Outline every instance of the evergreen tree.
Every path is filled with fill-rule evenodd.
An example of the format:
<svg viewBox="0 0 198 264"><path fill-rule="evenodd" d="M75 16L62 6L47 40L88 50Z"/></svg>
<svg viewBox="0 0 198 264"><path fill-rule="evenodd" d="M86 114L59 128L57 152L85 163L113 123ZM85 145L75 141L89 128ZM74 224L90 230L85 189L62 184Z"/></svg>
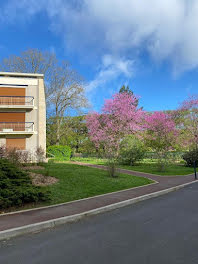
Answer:
<svg viewBox="0 0 198 264"><path fill-rule="evenodd" d="M133 93L130 89L128 85L126 86L124 85L120 88L119 93L124 93L125 92L129 94L129 95L133 95Z"/></svg>
<svg viewBox="0 0 198 264"><path fill-rule="evenodd" d="M124 85L120 88L119 93L126 93L132 96L134 95L133 92L129 87L129 85L126 86ZM135 106L138 106L139 101L140 100L136 99L135 104Z"/></svg>

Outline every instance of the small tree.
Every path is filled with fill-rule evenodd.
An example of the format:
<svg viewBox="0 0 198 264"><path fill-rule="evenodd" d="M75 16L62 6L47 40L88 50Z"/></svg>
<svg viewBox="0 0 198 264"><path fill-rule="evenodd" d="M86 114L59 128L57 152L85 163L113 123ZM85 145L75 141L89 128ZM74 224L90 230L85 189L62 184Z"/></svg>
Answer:
<svg viewBox="0 0 198 264"><path fill-rule="evenodd" d="M154 112L153 114L149 115L149 114L145 116L145 126L144 124L145 129L144 138L147 146L152 148L152 149L156 151L158 159L159 167L160 170L163 170L167 161L167 152L173 148L176 142L176 137L178 133L174 122L169 115L162 112Z"/></svg>
<svg viewBox="0 0 198 264"><path fill-rule="evenodd" d="M110 171L111 176L115 176L115 161L117 160L119 153L120 144L122 140L126 135L133 134L141 128L141 123L143 115L143 111L137 108L137 105L135 104L137 97L129 94L125 92L126 93L119 93L114 95L112 99L106 100L101 114L97 113L91 113L86 117L87 125L89 133L91 140L95 143L96 147L103 147L105 152L106 157L109 161L109 165Z"/></svg>

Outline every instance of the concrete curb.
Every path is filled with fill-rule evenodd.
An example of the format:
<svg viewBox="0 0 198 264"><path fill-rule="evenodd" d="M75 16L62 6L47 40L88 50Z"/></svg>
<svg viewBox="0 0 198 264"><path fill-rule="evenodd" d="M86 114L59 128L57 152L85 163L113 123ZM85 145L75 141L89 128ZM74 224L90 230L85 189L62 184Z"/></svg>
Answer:
<svg viewBox="0 0 198 264"><path fill-rule="evenodd" d="M30 233L38 232L47 229L55 227L63 224L75 222L87 216L90 216L95 215L113 210L126 206L131 205L138 202L157 197L168 193L174 191L178 190L194 183L197 183L198 181L195 181L191 182L180 185L163 190L156 192L148 194L134 198L123 201L106 206L87 211L82 213L69 216L67 216L46 221L34 224L24 226L3 231L0 232L0 240L3 240Z"/></svg>
<svg viewBox="0 0 198 264"><path fill-rule="evenodd" d="M0 219L1 217L1 216L12 215L22 213L34 211L38 211L44 209L53 208L65 205L71 204L75 204L77 202L88 200L90 200L94 198L107 196L111 194L114 194L123 192L127 191L141 188L152 185L160 183L150 178L146 178L149 179L154 183L152 183L143 185L126 189L125 189L118 191L111 192L103 194L93 196L76 200L71 201L57 204L46 206L39 207L28 209L21 210L12 212L4 213L0 213Z"/></svg>

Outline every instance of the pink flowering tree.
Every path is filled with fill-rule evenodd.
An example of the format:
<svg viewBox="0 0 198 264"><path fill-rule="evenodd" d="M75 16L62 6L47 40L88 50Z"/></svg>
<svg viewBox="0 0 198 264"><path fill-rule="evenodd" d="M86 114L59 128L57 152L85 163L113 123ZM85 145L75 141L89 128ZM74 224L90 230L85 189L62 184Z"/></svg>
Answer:
<svg viewBox="0 0 198 264"><path fill-rule="evenodd" d="M114 95L111 99L106 100L102 110L101 114L95 112L88 114L86 120L89 133L91 139L97 147L103 146L104 151L106 156L110 162L111 166L111 176L115 176L115 161L117 160L119 153L120 144L123 138L127 135L136 133L141 127L143 116L143 111L137 107L137 97L131 94L127 93L119 93Z"/></svg>
<svg viewBox="0 0 198 264"><path fill-rule="evenodd" d="M144 138L147 146L151 148L156 151L158 158L159 165L159 169L162 170L166 167L165 166L167 159L167 152L173 149L176 142L177 135L178 133L176 128L175 123L171 118L171 116L163 112L154 112L154 113L150 115L148 113L145 117L144 129L145 128Z"/></svg>
<svg viewBox="0 0 198 264"><path fill-rule="evenodd" d="M180 107L176 112L177 114L180 118L179 126L184 140L183 139L183 144L185 144L186 145L188 149L194 149L194 148L198 149L198 95L190 97L182 103Z"/></svg>

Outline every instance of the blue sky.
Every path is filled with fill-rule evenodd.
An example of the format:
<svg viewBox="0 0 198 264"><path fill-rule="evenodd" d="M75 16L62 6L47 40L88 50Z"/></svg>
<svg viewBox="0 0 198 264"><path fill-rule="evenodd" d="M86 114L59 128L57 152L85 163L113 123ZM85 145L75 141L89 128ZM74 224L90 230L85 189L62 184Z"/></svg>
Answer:
<svg viewBox="0 0 198 264"><path fill-rule="evenodd" d="M198 20L198 1L191 0L101 0L8 0L0 2L1 17L0 22L1 37L0 42L0 59L13 54L17 54L28 48L35 48L55 52L58 58L68 60L72 67L85 77L87 95L95 110L100 110L105 98L109 98L112 94L118 91L122 84L128 84L133 91L141 97L140 104L147 110L156 110L173 109L189 95L198 93L197 83L198 79L198 38L197 34Z"/></svg>

